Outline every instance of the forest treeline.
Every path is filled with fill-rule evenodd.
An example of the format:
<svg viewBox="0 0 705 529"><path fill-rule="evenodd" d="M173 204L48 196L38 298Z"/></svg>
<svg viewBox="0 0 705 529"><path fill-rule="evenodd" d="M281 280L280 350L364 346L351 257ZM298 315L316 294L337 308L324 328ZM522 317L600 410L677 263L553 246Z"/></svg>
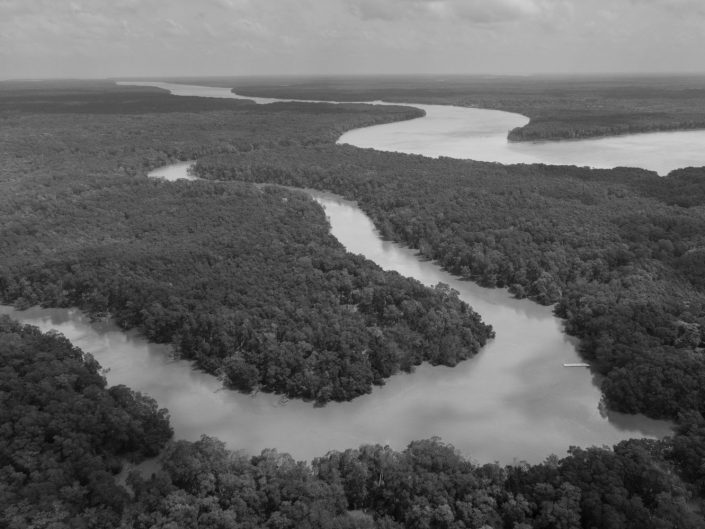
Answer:
<svg viewBox="0 0 705 529"><path fill-rule="evenodd" d="M165 451L163 471L148 480L133 474L130 483L136 492L134 504L125 510L124 518L138 528L175 526L180 528L227 527L441 529L451 528L542 529L607 528L611 529L704 528L695 483L685 481L690 471L680 465L702 456L703 426L700 422L688 436L687 446L665 441L630 440L611 448L572 448L565 458L552 457L542 464L507 466L473 463L438 439L414 441L403 451L396 451L387 446L367 445L341 452L332 452L307 464L269 449L254 457L231 454L219 441L205 437L196 443L178 442Z"/></svg>
<svg viewBox="0 0 705 529"><path fill-rule="evenodd" d="M669 113L665 112L631 112L618 114L603 110L591 112L564 110L559 113L553 112L533 116L527 125L510 130L507 137L511 141L517 142L528 141L548 141L580 139L640 133L701 129L705 129L705 115L696 115L687 111Z"/></svg>
<svg viewBox="0 0 705 529"><path fill-rule="evenodd" d="M327 529L378 528L460 529L467 528L526 529L530 528L703 529L705 420L694 414L683 421L675 438L625 441L609 448L571 448L565 457L550 456L544 463L503 466L473 462L439 439L413 441L401 452L379 444L331 452L309 462L295 461L291 456L267 448L255 456L227 450L222 441L204 436L198 442L174 441L162 450L153 474L130 471L125 481L117 475L126 460L136 461L158 453L171 434L166 410L158 410L154 401L123 386L107 387L97 362L56 333L43 333L1 317L0 322L0 393L3 405L0 409L0 525L13 529L44 527L55 529L102 527L141 529L323 528Z"/></svg>
<svg viewBox="0 0 705 529"><path fill-rule="evenodd" d="M353 399L400 370L410 371L422 361L452 365L475 354L493 333L475 313L448 288L430 289L397 274L384 272L368 260L348 254L331 235L322 208L305 195L278 190L258 190L251 185L166 183L145 180L145 171L172 158L192 158L211 149L248 150L259 140L269 145L332 141L342 129L406 116L410 109L325 105L235 105L214 115L209 101L199 113L173 113L174 96L122 89L109 94L93 88L84 93L24 95L25 99L47 98L57 112L38 113L16 104L14 113L4 114L0 214L0 298L19 305L78 306L96 316L110 315L125 328L138 327L150 340L173 343L184 357L194 359L202 369L221 375L227 385L247 391L260 389L323 402ZM124 98L136 114L115 114L111 103L103 113L62 113L65 97L90 102L93 98ZM145 109L157 105L154 113L144 114Z"/></svg>
<svg viewBox="0 0 705 529"><path fill-rule="evenodd" d="M264 152L216 155L200 159L196 169L202 177L275 183L333 191L357 202L370 215L384 236L418 249L425 256L436 260L450 272L490 287L507 287L518 297L527 297L544 304L557 303L556 313L565 319L568 332L581 338L581 353L603 377L602 389L610 406L616 410L673 419L686 410L705 412L705 292L705 210L705 187L697 169L678 171L663 180L654 173L636 169L592 170L583 168L534 165L503 166L496 164L376 152L345 146L321 146L305 149L271 149Z"/></svg>
<svg viewBox="0 0 705 529"><path fill-rule="evenodd" d="M49 204L42 196L15 198L4 209L0 254L0 294L4 301L20 305L77 306L96 316L109 315L124 328L138 327L149 340L173 343L182 356L195 360L202 369L221 375L229 386L245 390L261 389L322 402L353 399L400 370L409 371L424 361L451 366L474 355L493 333L447 286L431 289L393 272L385 272L372 262L348 253L330 233L322 208L305 194L270 188L260 190L248 184L168 183L157 180L83 180L80 191L57 192Z"/></svg>
<svg viewBox="0 0 705 529"><path fill-rule="evenodd" d="M530 123L509 132L508 138L512 141L564 140L658 131L705 129L705 76L643 76L496 76L390 77L385 79L347 78L304 80L279 84L268 81L223 80L222 86L235 86L236 93L266 97L323 100L360 101L382 100L397 103L443 104L495 109L518 113L530 117Z"/></svg>
<svg viewBox="0 0 705 529"><path fill-rule="evenodd" d="M6 81L0 83L0 179L5 193L18 194L32 192L46 181L65 180L62 186L67 187L80 175L142 178L150 170L174 161L194 159L210 153L239 152L280 145L308 145L334 142L343 132L355 128L422 116L424 112L410 107L292 103L261 105L239 100L171 96L164 90L141 87L118 86L105 82L22 83Z"/></svg>

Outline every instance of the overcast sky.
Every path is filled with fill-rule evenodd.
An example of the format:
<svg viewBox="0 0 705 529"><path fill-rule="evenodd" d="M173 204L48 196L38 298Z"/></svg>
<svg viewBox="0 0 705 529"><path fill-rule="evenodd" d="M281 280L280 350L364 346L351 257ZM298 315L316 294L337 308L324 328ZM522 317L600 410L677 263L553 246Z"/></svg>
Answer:
<svg viewBox="0 0 705 529"><path fill-rule="evenodd" d="M705 72L705 0L0 0L0 78L196 75L440 73L493 74L624 72Z"/></svg>

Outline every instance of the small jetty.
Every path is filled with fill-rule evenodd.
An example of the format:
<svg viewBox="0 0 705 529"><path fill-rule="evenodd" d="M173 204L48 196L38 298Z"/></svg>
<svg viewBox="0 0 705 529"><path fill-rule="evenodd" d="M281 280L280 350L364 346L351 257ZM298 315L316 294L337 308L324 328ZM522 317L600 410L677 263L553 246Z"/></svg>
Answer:
<svg viewBox="0 0 705 529"><path fill-rule="evenodd" d="M588 363L565 363L564 362L563 367L590 367Z"/></svg>

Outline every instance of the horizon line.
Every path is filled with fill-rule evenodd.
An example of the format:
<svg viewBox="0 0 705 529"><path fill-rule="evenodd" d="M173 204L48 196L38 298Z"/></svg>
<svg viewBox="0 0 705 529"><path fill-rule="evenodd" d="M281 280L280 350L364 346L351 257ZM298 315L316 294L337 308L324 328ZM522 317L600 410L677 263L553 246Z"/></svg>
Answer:
<svg viewBox="0 0 705 529"><path fill-rule="evenodd" d="M20 82L65 81L96 81L133 80L198 79L209 79L240 78L245 79L268 78L308 78L312 79L331 78L406 78L410 77L423 78L437 78L442 77L459 78L554 78L619 77L623 78L636 77L650 77L654 78L673 77L705 77L705 70L701 71L657 72L642 71L638 72L612 72L606 71L584 72L544 72L522 73L460 73L456 72L436 73L290 73L234 74L169 74L147 75L119 75L99 76L95 75L77 76L53 76L11 77L0 78L0 82Z"/></svg>

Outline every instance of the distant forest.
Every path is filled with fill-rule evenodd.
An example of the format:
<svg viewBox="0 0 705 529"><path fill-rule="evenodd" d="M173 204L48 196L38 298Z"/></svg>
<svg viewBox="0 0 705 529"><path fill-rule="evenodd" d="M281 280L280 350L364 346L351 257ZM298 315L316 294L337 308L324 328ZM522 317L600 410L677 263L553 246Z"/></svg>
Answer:
<svg viewBox="0 0 705 529"><path fill-rule="evenodd" d="M240 527L597 528L702 528L705 504L705 175L702 167L676 171L665 178L637 169L594 170L536 165L514 166L384 153L333 144L340 133L351 128L417 116L413 108L346 105L282 104L261 107L246 102L172 97L157 90L126 88L97 82L89 85L0 83L0 298L18 305L79 306L97 317L112 315L123 327L137 327L152 340L169 341L233 387L266 389L319 401L354 398L393 373L425 361L451 365L474 354L493 332L443 284L432 290L345 252L329 233L322 209L301 193L253 186L250 181L327 189L358 201L386 237L410 245L459 276L555 306L599 378L610 408L676 420L675 436L662 440L629 440L611 448L573 448L538 465L501 466L470 461L439 440L414 441L402 452L376 445L326 454L307 464L267 449L255 457L229 451L217 439L169 442L168 411L126 387L108 388L95 361L59 336L0 319L0 527L123 527L127 528ZM202 177L240 182L163 182L145 179L147 171L170 161L196 159ZM114 479L125 461L140 461L159 452L161 469L152 476L130 475L126 488Z"/></svg>
<svg viewBox="0 0 705 529"><path fill-rule="evenodd" d="M508 137L511 141L563 140L657 131L705 129L705 76L634 76L581 76L575 77L545 76L514 77L472 76L392 77L384 79L354 78L288 81L284 87L262 81L222 80L223 86L234 86L239 94L284 98L351 101L383 100L398 103L448 104L502 110L522 114L530 118L530 123L509 132Z"/></svg>

